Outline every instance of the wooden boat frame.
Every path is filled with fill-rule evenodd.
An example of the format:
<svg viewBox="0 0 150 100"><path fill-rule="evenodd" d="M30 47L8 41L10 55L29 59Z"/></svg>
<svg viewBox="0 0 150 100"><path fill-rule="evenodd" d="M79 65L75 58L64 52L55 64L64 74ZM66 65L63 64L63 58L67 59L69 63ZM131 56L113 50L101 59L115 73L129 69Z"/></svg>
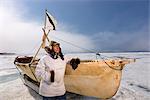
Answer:
<svg viewBox="0 0 150 100"><path fill-rule="evenodd" d="M100 98L110 98L114 96L116 94L120 84L122 74L122 70L126 64L136 61L133 59L118 59L114 60L112 59L111 59L103 61L104 60L82 60L77 69L75 70L74 71L69 63L67 63L66 67L65 78L64 78L66 90L69 92L76 93L82 95L95 97ZM36 85L38 88L40 80L35 75L35 69L39 59L34 60L32 64L29 63L33 57L19 57L21 58L17 58L14 63L24 77L24 79L25 79ZM26 58L31 59L23 63L26 59ZM23 60L19 62L18 59L19 59ZM30 87L33 89L35 88ZM37 89L36 91L38 92Z"/></svg>

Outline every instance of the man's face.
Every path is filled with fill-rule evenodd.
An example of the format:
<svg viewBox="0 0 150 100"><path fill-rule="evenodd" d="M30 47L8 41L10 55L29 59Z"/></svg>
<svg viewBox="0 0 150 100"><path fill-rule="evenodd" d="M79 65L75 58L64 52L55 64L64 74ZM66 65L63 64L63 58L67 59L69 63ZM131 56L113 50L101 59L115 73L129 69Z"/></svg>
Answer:
<svg viewBox="0 0 150 100"><path fill-rule="evenodd" d="M60 48L59 45L54 45L53 48L54 52L59 53L60 52Z"/></svg>

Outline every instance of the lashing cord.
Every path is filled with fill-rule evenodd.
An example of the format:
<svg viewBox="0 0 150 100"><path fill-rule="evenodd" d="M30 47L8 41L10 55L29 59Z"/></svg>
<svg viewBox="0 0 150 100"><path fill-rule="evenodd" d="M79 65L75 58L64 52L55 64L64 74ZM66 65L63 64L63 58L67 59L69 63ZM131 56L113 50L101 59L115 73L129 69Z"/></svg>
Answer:
<svg viewBox="0 0 150 100"><path fill-rule="evenodd" d="M118 69L119 68L115 68L108 64L105 60L101 55L100 53L96 53L94 50L90 50L79 46L70 42L63 40L57 37L53 37L55 38L66 43L78 48L79 48L86 51L90 53L95 53L97 57L98 55L106 65L112 69L121 71L123 68L122 66L115 66L117 67L121 67ZM108 58L110 57L106 56L104 56ZM118 56L118 58L119 58L119 57Z"/></svg>

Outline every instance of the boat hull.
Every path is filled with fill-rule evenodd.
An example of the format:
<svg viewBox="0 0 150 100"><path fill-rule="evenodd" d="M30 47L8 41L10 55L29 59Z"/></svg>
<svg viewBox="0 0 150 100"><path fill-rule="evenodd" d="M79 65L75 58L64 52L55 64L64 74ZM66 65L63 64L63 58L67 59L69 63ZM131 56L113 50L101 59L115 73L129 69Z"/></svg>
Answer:
<svg viewBox="0 0 150 100"><path fill-rule="evenodd" d="M122 72L122 68L123 68L125 64L129 63L129 61L108 60L104 62L105 61L98 60L100 61L95 61L89 60L91 61L81 61L81 62L76 70L73 70L70 64L68 63L66 66L65 78L64 78L66 90L69 92L76 93L82 95L95 97L100 98L110 98L115 95L119 87L121 79ZM26 75L36 82L40 82L40 79L37 79L35 75L35 69L38 62L39 61L34 61L32 65L20 63L16 62L15 64L17 68L21 70L21 74L22 73Z"/></svg>
<svg viewBox="0 0 150 100"><path fill-rule="evenodd" d="M122 71L118 70L114 70L108 67L108 66L101 62L90 62L86 63L81 63L78 68L77 70L72 70L71 66L67 64L65 78L65 83L66 89L67 91L75 93L80 94L87 96L91 96L101 98L110 98L115 95L119 87L121 79Z"/></svg>

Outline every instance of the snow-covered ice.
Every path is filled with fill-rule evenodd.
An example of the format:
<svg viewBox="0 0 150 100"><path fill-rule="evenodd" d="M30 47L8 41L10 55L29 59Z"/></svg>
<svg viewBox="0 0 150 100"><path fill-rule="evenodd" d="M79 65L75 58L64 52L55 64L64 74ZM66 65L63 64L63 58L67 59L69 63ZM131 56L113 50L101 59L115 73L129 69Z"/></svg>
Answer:
<svg viewBox="0 0 150 100"><path fill-rule="evenodd" d="M150 52L133 52L131 53L102 53L102 57L104 55L108 57L120 56L123 57L136 58L136 62L126 65L126 66L123 70L122 78L121 83L117 94L112 98L108 100L150 100L150 56ZM15 67L13 63L14 59L17 55L0 55L0 100L42 100L42 97L34 91L23 84L23 83L19 75L18 71ZM70 100L98 100L98 98L83 96L71 93L67 93L67 99ZM97 57L93 54L70 54L66 56L70 56L79 57L82 59L94 59Z"/></svg>

